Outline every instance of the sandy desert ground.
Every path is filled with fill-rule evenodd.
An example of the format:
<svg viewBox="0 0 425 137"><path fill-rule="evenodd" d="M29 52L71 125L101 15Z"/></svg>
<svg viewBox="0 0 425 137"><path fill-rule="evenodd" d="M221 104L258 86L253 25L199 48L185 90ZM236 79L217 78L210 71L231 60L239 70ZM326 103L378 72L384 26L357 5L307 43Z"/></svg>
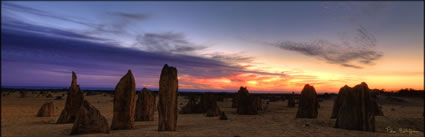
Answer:
<svg viewBox="0 0 425 137"><path fill-rule="evenodd" d="M390 101L382 104L385 116L376 116L376 132L366 132L333 128L336 119L330 119L333 103L333 99L325 100L320 103L319 115L317 119L295 119L297 108L287 108L287 101L270 102L266 110L257 115L235 115L235 108L231 108L231 99L227 99L223 102L218 102L220 107L227 115L230 120L219 120L218 117L207 117L202 114L180 114L178 117L177 132L157 132L157 112L155 115L155 121L135 121L135 129L127 130L112 130L110 134L85 134L76 136L350 136L354 137L365 136L424 136L424 121L423 112L424 102L423 98L402 98L408 101L404 103L395 103ZM65 99L57 100L31 94L24 98L20 98L18 93L13 93L8 96L3 96L1 102L1 136L69 136L73 124L55 124L64 106ZM87 96L85 98L98 109L107 119L110 125L112 121L112 115L113 97L101 95ZM47 101L53 101L56 108L54 117L36 117L37 110ZM414 130L416 131L412 133L400 133L399 128ZM179 108L188 101L180 96L179 99ZM386 128L392 128L396 133L388 133ZM53 93L54 97L64 93Z"/></svg>

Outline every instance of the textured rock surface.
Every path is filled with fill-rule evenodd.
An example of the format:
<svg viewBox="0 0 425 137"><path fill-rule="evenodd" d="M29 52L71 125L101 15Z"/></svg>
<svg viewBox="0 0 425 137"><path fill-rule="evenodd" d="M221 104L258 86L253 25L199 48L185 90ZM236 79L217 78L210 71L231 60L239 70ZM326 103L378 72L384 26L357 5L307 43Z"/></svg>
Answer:
<svg viewBox="0 0 425 137"><path fill-rule="evenodd" d="M240 87L240 89L238 92L238 101L237 114L241 114L252 115L258 114L258 104L257 97L249 94L247 88L245 87Z"/></svg>
<svg viewBox="0 0 425 137"><path fill-rule="evenodd" d="M306 84L302 90L299 102L298 110L296 116L296 118L317 118L318 112L318 103L317 94L313 86Z"/></svg>
<svg viewBox="0 0 425 137"><path fill-rule="evenodd" d="M331 118L336 118L340 109L344 102L343 101L343 100L348 92L349 91L354 90L346 85L340 89L337 97L335 100L333 107ZM374 111L375 116L384 116L382 109L382 107L378 104L377 100L377 96L376 93L370 92L368 93L370 93L372 108Z"/></svg>
<svg viewBox="0 0 425 137"><path fill-rule="evenodd" d="M195 96L191 96L189 99L189 100L186 105L185 105L180 109L179 113L182 114L186 114L201 113L201 112L200 108L201 110L199 103L197 101Z"/></svg>
<svg viewBox="0 0 425 137"><path fill-rule="evenodd" d="M382 105L381 107L378 103L378 99L376 94L378 93L375 92L371 92L371 98L372 106L373 108L371 109L375 110L374 114L376 115L374 116L384 116L384 114L382 110Z"/></svg>
<svg viewBox="0 0 425 137"><path fill-rule="evenodd" d="M176 130L177 120L177 94L178 90L177 69L174 67L169 67L166 63L163 68L160 76L159 87L159 92L158 113L159 117L158 124L158 131L174 131Z"/></svg>
<svg viewBox="0 0 425 137"><path fill-rule="evenodd" d="M337 98L335 99L332 111L331 118L336 118L339 110L341 107L343 103L343 99L351 88L346 85L343 87L339 89L341 90L339 90Z"/></svg>
<svg viewBox="0 0 425 137"><path fill-rule="evenodd" d="M84 99L84 95L79 86L77 83L77 77L75 73L76 72L72 72L72 82L69 90L67 94L69 95L67 96L65 106L59 118L56 123L73 123L76 117L76 115L81 106L82 103Z"/></svg>
<svg viewBox="0 0 425 137"><path fill-rule="evenodd" d="M201 103L200 101L202 107L202 111L205 112L207 117L210 117L219 116L220 112L220 110L217 103L216 96L214 94L210 93L204 93L201 99Z"/></svg>
<svg viewBox="0 0 425 137"><path fill-rule="evenodd" d="M344 89L343 87L344 93L341 97L342 101L342 105L340 107L336 116L336 120L335 127L340 128L353 130L370 131L375 131L375 116L376 108L375 108L370 95L369 92L370 91L366 83L362 82L361 84L357 85L353 88L349 88L348 86Z"/></svg>
<svg viewBox="0 0 425 137"><path fill-rule="evenodd" d="M84 100L82 105L79 111L78 110L77 116L72 128L71 135L77 134L98 133L107 133L111 132L109 130L108 123L106 119L100 112L100 111L90 104L88 101Z"/></svg>
<svg viewBox="0 0 425 137"><path fill-rule="evenodd" d="M135 80L131 70L128 70L127 74L122 77L119 82L115 87L114 96L113 117L111 127L112 130L126 129L130 129L134 127L134 123L135 99L136 89Z"/></svg>
<svg viewBox="0 0 425 137"><path fill-rule="evenodd" d="M39 110L37 114L37 117L50 117L54 116L55 106L54 108L54 103L52 102L48 102L44 104L43 104L41 108Z"/></svg>
<svg viewBox="0 0 425 137"><path fill-rule="evenodd" d="M136 104L135 120L138 121L153 121L154 119L154 114L156 106L155 103L155 95L149 89L143 88L141 93L138 94L138 98Z"/></svg>

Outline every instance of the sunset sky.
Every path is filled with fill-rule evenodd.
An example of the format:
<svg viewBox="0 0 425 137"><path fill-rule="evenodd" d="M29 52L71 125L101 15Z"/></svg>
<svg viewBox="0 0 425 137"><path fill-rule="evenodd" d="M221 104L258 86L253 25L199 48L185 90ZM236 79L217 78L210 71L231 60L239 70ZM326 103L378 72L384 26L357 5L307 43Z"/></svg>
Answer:
<svg viewBox="0 0 425 137"><path fill-rule="evenodd" d="M273 92L282 91L291 91L300 92L305 84L313 85L318 92L336 92L344 85L353 86L365 81L372 88L395 90L405 88L424 89L424 2L362 2L358 1L344 2L285 2L205 2L86 2L2 2L1 86L12 86L68 87L71 82L71 72L76 71L80 88L113 88L124 74L131 69L136 79L137 88L158 88L160 71L165 63L178 69L179 89L226 90L237 91L240 86L247 86L249 91Z"/></svg>

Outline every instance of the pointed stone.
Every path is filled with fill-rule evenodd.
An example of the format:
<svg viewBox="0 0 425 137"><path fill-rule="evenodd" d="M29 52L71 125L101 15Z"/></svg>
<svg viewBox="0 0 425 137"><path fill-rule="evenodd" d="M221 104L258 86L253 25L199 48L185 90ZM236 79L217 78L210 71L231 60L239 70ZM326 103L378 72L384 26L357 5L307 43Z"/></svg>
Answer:
<svg viewBox="0 0 425 137"><path fill-rule="evenodd" d="M71 135L77 134L98 133L108 133L110 132L106 118L100 113L101 112L88 102L89 101L84 100L83 104L77 114L77 116L72 128Z"/></svg>
<svg viewBox="0 0 425 137"><path fill-rule="evenodd" d="M199 103L197 103L196 98L195 96L191 96L190 98L189 96L189 100L186 105L185 105L180 109L179 113L182 114L186 114L201 113L201 112L200 108L201 110Z"/></svg>
<svg viewBox="0 0 425 137"><path fill-rule="evenodd" d="M154 113L156 105L155 104L155 96L149 89L143 88L141 93L138 94L138 98L136 104L135 120L138 121L153 121L154 119Z"/></svg>
<svg viewBox="0 0 425 137"><path fill-rule="evenodd" d="M135 80L131 70L127 70L129 71L123 76L115 87L114 96L113 117L111 127L112 130L127 129L135 128L134 127L134 121L135 115L134 117L135 107L135 97L136 89Z"/></svg>
<svg viewBox="0 0 425 137"><path fill-rule="evenodd" d="M158 124L158 131L174 131L176 130L177 120L177 96L178 88L177 69L174 67L170 66L170 68L166 63L163 68L160 76L159 87L159 96L158 113L159 117Z"/></svg>
<svg viewBox="0 0 425 137"><path fill-rule="evenodd" d="M306 84L303 89L301 93L298 110L296 116L296 118L317 118L318 114L318 103L317 94L313 86L311 86L308 84Z"/></svg>
<svg viewBox="0 0 425 137"><path fill-rule="evenodd" d="M247 88L245 87L240 87L240 89L238 92L238 101L237 114L248 115L254 115L258 114L258 100L256 96L252 95L249 94Z"/></svg>
<svg viewBox="0 0 425 137"><path fill-rule="evenodd" d="M353 88L351 88L346 85L340 89L337 97L334 102L331 118L337 118L338 113L341 107L344 102L343 99L345 99L349 91L353 90ZM370 92L370 96L371 106L374 111L375 116L384 116L382 109L382 107L378 104L377 99L377 98L376 94L371 91Z"/></svg>
<svg viewBox="0 0 425 137"><path fill-rule="evenodd" d="M79 86L77 83L77 77L75 73L76 72L72 72L72 80L71 85L69 89L68 94L66 101L65 106L59 118L56 123L60 124L65 123L72 123L75 121L76 115L79 110L84 99L84 95Z"/></svg>
<svg viewBox="0 0 425 137"><path fill-rule="evenodd" d="M219 116L220 112L220 110L217 103L216 96L214 94L210 93L204 93L201 99L201 100L200 104L201 102L202 112L207 114L205 115L208 117L210 117Z"/></svg>
<svg viewBox="0 0 425 137"><path fill-rule="evenodd" d="M41 108L39 110L37 114L37 117L50 117L54 116L55 107L54 106L53 102L48 102L44 104L43 104Z"/></svg>
<svg viewBox="0 0 425 137"><path fill-rule="evenodd" d="M348 88L344 89L346 93L342 97L342 104L339 109L336 118L335 128L340 128L353 130L368 131L375 131L375 113L376 111L370 95L369 93L370 89L368 87L366 83L362 82L361 84L357 85L353 88Z"/></svg>
<svg viewBox="0 0 425 137"><path fill-rule="evenodd" d="M346 95L351 88L346 85L343 87L339 89L341 90L339 90L337 98L335 99L332 112L331 117L333 119L337 117L339 109L340 109L343 103L343 98L348 95Z"/></svg>

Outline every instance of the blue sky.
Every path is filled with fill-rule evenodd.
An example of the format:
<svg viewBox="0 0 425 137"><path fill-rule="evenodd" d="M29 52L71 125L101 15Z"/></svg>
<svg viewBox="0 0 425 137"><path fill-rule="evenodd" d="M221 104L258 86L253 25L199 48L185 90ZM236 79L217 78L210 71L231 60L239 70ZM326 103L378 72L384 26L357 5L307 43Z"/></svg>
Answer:
<svg viewBox="0 0 425 137"><path fill-rule="evenodd" d="M139 88L143 86L153 87L157 86L159 71L163 64L167 63L179 67L183 88L208 89L233 89L245 85L252 86L258 90L295 90L297 82L301 84L312 83L325 90L332 90L342 87L344 83L359 83L363 81L379 81L386 78L379 76L366 76L378 72L385 72L385 77L391 77L395 82L400 76L391 75L395 72L400 75L407 73L423 74L423 45L423 2L290 2L119 2L2 2L2 30L8 29L2 37L8 39L14 37L28 40L29 43L9 40L2 43L2 64L7 64L2 70L2 85L19 86L64 86L68 84L70 71L78 69L77 74L82 73L82 81L93 87L113 87L118 78L129 69L142 69L147 71L134 71ZM44 42L58 38L66 45L87 51L85 52L75 51L87 59L75 57L67 48ZM97 64L117 69L97 71L95 66L78 67L83 60L86 64ZM423 79L415 74L414 78L420 80L412 85L399 85L391 88L406 86L423 88ZM90 53L103 50L92 48L87 50L87 46L100 48L104 46L115 48L103 52L96 56ZM141 57L152 56L156 61L153 65L151 59L133 62L126 61ZM29 76L22 80L12 78L23 71ZM371 85L383 89L387 80ZM256 78L244 80L240 77L254 73ZM115 52L120 60L108 62L116 57L107 55ZM40 68L28 70L24 63ZM111 80L92 81L101 77L109 77ZM37 76L49 74L50 79L42 79ZM225 81L227 85L211 82L216 80ZM278 79L273 83L259 82L274 79ZM392 66L410 66L409 70ZM30 56L38 56L39 61L31 62L34 58ZM119 66L122 62L131 63L127 66ZM314 79L306 79L302 76L314 77ZM134 53L125 57L125 52ZM30 39L32 35L41 39ZM53 54L59 50L64 54ZM62 62L73 62L70 66ZM52 74L58 70L63 74ZM50 65L51 70L42 65ZM83 41L81 45L72 44ZM52 59L51 54L59 57ZM47 41L40 41L43 37ZM47 73L40 73L41 69ZM103 45L98 47L92 45Z"/></svg>

